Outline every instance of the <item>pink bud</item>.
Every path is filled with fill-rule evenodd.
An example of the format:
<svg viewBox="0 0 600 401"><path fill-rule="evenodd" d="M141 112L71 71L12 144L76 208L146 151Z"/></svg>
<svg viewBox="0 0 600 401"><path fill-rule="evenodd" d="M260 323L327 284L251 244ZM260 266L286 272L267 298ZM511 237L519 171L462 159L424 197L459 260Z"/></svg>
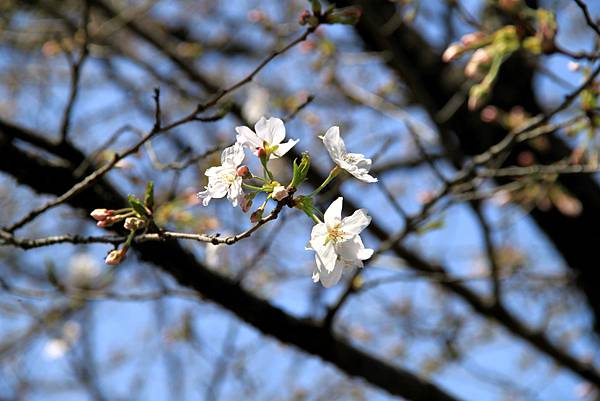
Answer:
<svg viewBox="0 0 600 401"><path fill-rule="evenodd" d="M529 166L534 164L535 162L535 155L530 151L523 151L518 154L517 159L517 163L521 166Z"/></svg>
<svg viewBox="0 0 600 401"><path fill-rule="evenodd" d="M474 45L486 37L486 34L480 31L476 31L465 35L461 38L461 43L466 47L468 47Z"/></svg>
<svg viewBox="0 0 600 401"><path fill-rule="evenodd" d="M485 48L481 48L475 51L473 55L467 64L465 68L465 75L470 78L475 77L478 73L481 67L489 64L493 60L490 54Z"/></svg>
<svg viewBox="0 0 600 401"><path fill-rule="evenodd" d="M119 250L114 250L110 252L109 253L105 259L105 263L109 265L116 265L120 263L123 259L124 258L127 251L127 248L123 247L125 248L123 248Z"/></svg>
<svg viewBox="0 0 600 401"><path fill-rule="evenodd" d="M111 216L113 212L114 211L106 209L102 208L104 209L94 209L90 214L95 220L100 221L107 219L107 217Z"/></svg>
<svg viewBox="0 0 600 401"><path fill-rule="evenodd" d="M445 62L450 62L455 60L463 53L464 49L464 47L459 43L454 43L449 46L444 52L442 56L442 60Z"/></svg>
<svg viewBox="0 0 600 401"><path fill-rule="evenodd" d="M310 17L312 17L312 15L310 11L305 9L300 15L298 21L300 25L304 25L308 24Z"/></svg>
<svg viewBox="0 0 600 401"><path fill-rule="evenodd" d="M98 227L107 227L111 226L114 222L112 218L108 217L105 220L99 221L96 223Z"/></svg>
<svg viewBox="0 0 600 401"><path fill-rule="evenodd" d="M242 210L244 213L248 212L248 211L252 205L252 200L249 199L245 197L244 196L240 202L240 206Z"/></svg>
<svg viewBox="0 0 600 401"><path fill-rule="evenodd" d="M236 175L239 177L245 177L249 175L249 169L246 165L242 165L238 167L236 171Z"/></svg>
<svg viewBox="0 0 600 401"><path fill-rule="evenodd" d="M256 155L261 159L267 156L267 153L265 149L261 147L258 147L256 151Z"/></svg>
<svg viewBox="0 0 600 401"><path fill-rule="evenodd" d="M494 106L489 105L491 106L486 106L481 112L481 118L483 122L489 123L493 122L497 120L499 116L499 112L497 108Z"/></svg>
<svg viewBox="0 0 600 401"><path fill-rule="evenodd" d="M263 213L263 209L259 209L252 213L250 220L252 223L256 223L262 219Z"/></svg>

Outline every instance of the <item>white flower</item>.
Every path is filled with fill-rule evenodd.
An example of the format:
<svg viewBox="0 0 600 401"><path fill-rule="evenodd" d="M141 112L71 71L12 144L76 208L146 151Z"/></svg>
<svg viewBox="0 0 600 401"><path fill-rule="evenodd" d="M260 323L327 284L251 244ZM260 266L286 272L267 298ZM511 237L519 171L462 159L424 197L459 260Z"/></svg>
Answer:
<svg viewBox="0 0 600 401"><path fill-rule="evenodd" d="M313 281L316 282L320 280L323 286L328 288L336 284L340 279L344 268L363 267L362 261L370 258L375 251L365 248L359 234L371 222L371 217L367 215L365 209L359 209L350 216L341 219L343 197L339 198L331 204L324 215L324 222L314 226L311 233L311 239L306 249L315 251L316 268L313 273Z"/></svg>
<svg viewBox="0 0 600 401"><path fill-rule="evenodd" d="M360 180L365 182L372 183L379 181L370 175L368 173L371 166L371 159L367 159L363 154L353 153L348 153L346 150L345 144L340 135L338 126L330 127L322 138L322 139L327 150L330 156L337 166L345 170Z"/></svg>
<svg viewBox="0 0 600 401"><path fill-rule="evenodd" d="M262 116L255 125L255 132L245 126L240 126L236 127L237 136L236 137L237 142L251 150L258 156L258 149L262 148L270 155L270 159L281 157L291 149L299 141L291 139L285 143L281 143L285 138L286 132L283 121L277 118L272 118L266 119Z"/></svg>
<svg viewBox="0 0 600 401"><path fill-rule="evenodd" d="M208 186L206 186L204 191L198 193L197 197L202 200L203 205L207 206L209 202L212 198L222 198L226 196L231 201L233 206L237 206L239 199L243 195L242 184L242 177L237 174L237 169L240 165L245 157L242 145L236 142L233 146L227 148L222 152L221 159L222 165L209 168L204 174L209 177Z"/></svg>
<svg viewBox="0 0 600 401"><path fill-rule="evenodd" d="M279 185L273 189L272 194L272 198L277 201L280 201L289 195L288 191L287 191L286 187Z"/></svg>

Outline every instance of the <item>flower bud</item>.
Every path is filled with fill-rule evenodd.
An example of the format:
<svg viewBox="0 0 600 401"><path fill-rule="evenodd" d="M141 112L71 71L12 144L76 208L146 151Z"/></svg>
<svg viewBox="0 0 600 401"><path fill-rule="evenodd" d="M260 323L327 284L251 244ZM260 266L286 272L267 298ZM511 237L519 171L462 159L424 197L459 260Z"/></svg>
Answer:
<svg viewBox="0 0 600 401"><path fill-rule="evenodd" d="M490 86L485 84L480 84L472 86L469 93L468 106L469 110L474 110L479 108L487 99L490 94Z"/></svg>
<svg viewBox="0 0 600 401"><path fill-rule="evenodd" d="M248 211L252 205L252 200L247 198L248 197L243 197L240 202L240 206L241 208L244 213L248 212Z"/></svg>
<svg viewBox="0 0 600 401"><path fill-rule="evenodd" d="M362 14L362 8L355 6L349 6L344 8L336 9L332 10L330 13L326 13L326 22L332 24L340 24L355 25L359 20Z"/></svg>
<svg viewBox="0 0 600 401"><path fill-rule="evenodd" d="M101 227L103 228L111 226L113 223L113 221L109 219L104 219L106 220L99 221L95 224L99 227Z"/></svg>
<svg viewBox="0 0 600 401"><path fill-rule="evenodd" d="M264 210L262 209L258 209L254 212L253 212L250 218L250 220L252 223L256 223L262 219Z"/></svg>
<svg viewBox="0 0 600 401"><path fill-rule="evenodd" d="M289 195L288 190L283 186L279 185L274 188L272 194L272 198L277 201L281 201Z"/></svg>
<svg viewBox="0 0 600 401"><path fill-rule="evenodd" d="M94 209L90 214L91 217L98 221L103 221L112 215L113 211L103 208L101 209Z"/></svg>
<svg viewBox="0 0 600 401"><path fill-rule="evenodd" d="M115 265L120 264L124 257L128 249L124 247L124 248L111 251L107 256L105 259L105 263L109 265Z"/></svg>
<svg viewBox="0 0 600 401"><path fill-rule="evenodd" d="M486 37L485 33L480 31L476 31L465 35L461 37L461 42L463 46L468 47L472 46L476 44Z"/></svg>
<svg viewBox="0 0 600 401"><path fill-rule="evenodd" d="M243 178L248 177L250 173L249 169L246 165L242 165L238 167L236 171L236 175Z"/></svg>
<svg viewBox="0 0 600 401"><path fill-rule="evenodd" d="M521 0L499 0L498 4L501 9L505 11L510 12L514 11L518 8L516 7L522 7Z"/></svg>
<svg viewBox="0 0 600 401"><path fill-rule="evenodd" d="M481 120L487 123L490 123L498 120L500 114L498 108L490 105L491 106L486 106L481 112Z"/></svg>
<svg viewBox="0 0 600 401"><path fill-rule="evenodd" d="M447 63L456 60L464 51L465 50L462 44L458 43L453 43L445 50L442 56L442 60Z"/></svg>
<svg viewBox="0 0 600 401"><path fill-rule="evenodd" d="M488 65L492 61L492 57L489 51L484 48L479 48L481 49L476 50L471 58L467 64L465 68L465 76L472 78L476 76L479 72L482 67Z"/></svg>
<svg viewBox="0 0 600 401"><path fill-rule="evenodd" d="M145 225L145 221L139 218L135 217L130 217L126 219L124 224L124 228L128 230L137 230L142 229Z"/></svg>
<svg viewBox="0 0 600 401"><path fill-rule="evenodd" d="M292 181L289 186L290 187L295 189L299 187L303 183L306 178L308 171L310 167L310 157L308 153L304 152L303 151L302 156L300 163L297 163L297 159L293 161L293 176Z"/></svg>
<svg viewBox="0 0 600 401"><path fill-rule="evenodd" d="M318 18L313 15L309 10L304 10L300 15L298 21L300 25L305 25L314 26L319 23L318 22Z"/></svg>

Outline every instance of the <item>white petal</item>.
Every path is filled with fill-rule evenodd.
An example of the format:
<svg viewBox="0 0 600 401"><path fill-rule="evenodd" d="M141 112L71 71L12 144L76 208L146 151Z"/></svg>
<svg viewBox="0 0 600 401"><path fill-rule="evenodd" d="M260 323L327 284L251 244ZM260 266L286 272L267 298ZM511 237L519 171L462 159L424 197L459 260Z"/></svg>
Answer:
<svg viewBox="0 0 600 401"><path fill-rule="evenodd" d="M256 152L256 148L263 146L262 140L249 128L245 126L239 126L235 128L237 133L236 137L236 141L251 150Z"/></svg>
<svg viewBox="0 0 600 401"><path fill-rule="evenodd" d="M378 181L378 179L370 175L366 172L362 170L357 170L353 171L347 171L351 174L358 179L364 182L371 183L379 182Z"/></svg>
<svg viewBox="0 0 600 401"><path fill-rule="evenodd" d="M233 146L228 147L223 150L221 157L221 165L228 167L236 167L240 165L243 160L245 156L242 145L237 141Z"/></svg>
<svg viewBox="0 0 600 401"><path fill-rule="evenodd" d="M237 207L238 203L240 199L243 195L242 182L242 178L240 177L236 177L232 184L233 185L230 185L228 189L227 194L228 199L232 202L233 207Z"/></svg>
<svg viewBox="0 0 600 401"><path fill-rule="evenodd" d="M208 187L205 187L205 190L196 194L197 198L201 200L203 205L203 206L207 206L212 198L212 197L209 190L208 191Z"/></svg>
<svg viewBox="0 0 600 401"><path fill-rule="evenodd" d="M331 251L329 248L332 243L328 239L327 234L323 235L319 232L320 230L313 226L313 233L311 233L311 238L309 242L309 246L307 246L307 250L309 248L317 253L327 255ZM315 234L314 232L317 231Z"/></svg>
<svg viewBox="0 0 600 401"><path fill-rule="evenodd" d="M210 179L210 177L217 176L223 174L221 173L225 171L229 168L227 166L223 167L224 166L215 166L208 168L205 173L205 175L209 177L209 181Z"/></svg>
<svg viewBox="0 0 600 401"><path fill-rule="evenodd" d="M351 239L342 243L336 244L336 251L343 260L347 262L347 264L354 266L361 266L362 268L362 263L359 263L360 261L369 259L372 255L374 251L371 249L366 249L359 235L357 235Z"/></svg>
<svg viewBox="0 0 600 401"><path fill-rule="evenodd" d="M312 279L314 283L318 282L320 278L320 274L317 268L316 268L313 270Z"/></svg>
<svg viewBox="0 0 600 401"><path fill-rule="evenodd" d="M329 241L325 244L321 242L311 240L311 247L316 251L315 258L317 267L321 272L325 271L329 272L333 270L338 256L335 251L333 243Z"/></svg>
<svg viewBox="0 0 600 401"><path fill-rule="evenodd" d="M320 240L324 242L327 237L328 233L327 232L327 228L326 224L322 223L319 223L314 226L313 227L311 231L311 241L314 240ZM314 248L309 248L312 249Z"/></svg>
<svg viewBox="0 0 600 401"><path fill-rule="evenodd" d="M342 275L344 268L344 264L339 261L335 263L334 269L330 272L324 271L319 272L319 278L322 284L325 288L329 288L333 286L338 283Z"/></svg>
<svg viewBox="0 0 600 401"><path fill-rule="evenodd" d="M245 155L243 147L240 143L236 142L234 145L234 154L232 160L232 165L236 167L236 168L240 165L241 165L245 157Z"/></svg>
<svg viewBox="0 0 600 401"><path fill-rule="evenodd" d="M286 142L287 143L279 144L277 149L272 155L271 153L270 159L281 157L286 154L289 150L299 142L300 141L296 139L296 140L291 139Z"/></svg>
<svg viewBox="0 0 600 401"><path fill-rule="evenodd" d="M325 146L331 158L337 163L336 159L337 160L342 159L346 151L344 142L341 138L339 131L339 127L335 126L329 128L325 134L322 138Z"/></svg>
<svg viewBox="0 0 600 401"><path fill-rule="evenodd" d="M348 152L347 157L352 159L355 160L354 164L355 164L357 168L366 170L367 171L367 173L370 168L372 163L371 159L366 158L363 154L353 153L349 153Z"/></svg>
<svg viewBox="0 0 600 401"><path fill-rule="evenodd" d="M273 118L265 119L263 116L255 125L256 134L263 140L267 142L270 146L277 145L283 141L285 137L286 133L284 124L282 120L277 118Z"/></svg>
<svg viewBox="0 0 600 401"><path fill-rule="evenodd" d="M332 227L338 224L341 220L341 214L342 210L343 198L339 196L328 208L324 215L324 219L325 223L328 227Z"/></svg>
<svg viewBox="0 0 600 401"><path fill-rule="evenodd" d="M350 216L344 218L341 223L341 228L343 232L351 236L357 235L369 225L371 221L371 217L367 215L366 209L359 209Z"/></svg>
<svg viewBox="0 0 600 401"><path fill-rule="evenodd" d="M209 179L209 185L205 188L207 189L198 195L199 199L202 193L206 195L202 195L203 200L208 195L212 198L223 198L227 194L229 187L227 183L217 178L211 182Z"/></svg>

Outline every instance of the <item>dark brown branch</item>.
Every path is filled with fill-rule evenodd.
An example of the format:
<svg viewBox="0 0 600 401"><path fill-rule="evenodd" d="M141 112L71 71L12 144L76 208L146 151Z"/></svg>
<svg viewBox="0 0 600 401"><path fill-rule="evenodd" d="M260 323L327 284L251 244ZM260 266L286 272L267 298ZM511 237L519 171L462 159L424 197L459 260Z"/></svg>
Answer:
<svg viewBox="0 0 600 401"><path fill-rule="evenodd" d="M600 38L600 28L597 23L594 22L590 14L587 6L583 0L574 0L574 1L578 7L579 7L583 14L587 24Z"/></svg>
<svg viewBox="0 0 600 401"><path fill-rule="evenodd" d="M184 249L175 241L142 243L134 247L142 259L153 264L171 275L182 285L196 290L199 294L229 310L245 321L264 333L332 363L349 375L361 377L392 394L416 401L456 401L457 399L438 387L407 371L357 349L318 324L310 320L296 318L245 290L233 281L209 270L199 263L193 255ZM43 161L29 158L10 143L6 136L0 130L0 152L9 156L0 158L0 169L15 176L22 183L42 192L60 194L62 188L74 184L69 169L44 165ZM118 208L126 201L101 179L92 187L87 189L67 201L74 207L88 209L90 204L101 204L108 208ZM48 180L54 184L48 186Z"/></svg>

